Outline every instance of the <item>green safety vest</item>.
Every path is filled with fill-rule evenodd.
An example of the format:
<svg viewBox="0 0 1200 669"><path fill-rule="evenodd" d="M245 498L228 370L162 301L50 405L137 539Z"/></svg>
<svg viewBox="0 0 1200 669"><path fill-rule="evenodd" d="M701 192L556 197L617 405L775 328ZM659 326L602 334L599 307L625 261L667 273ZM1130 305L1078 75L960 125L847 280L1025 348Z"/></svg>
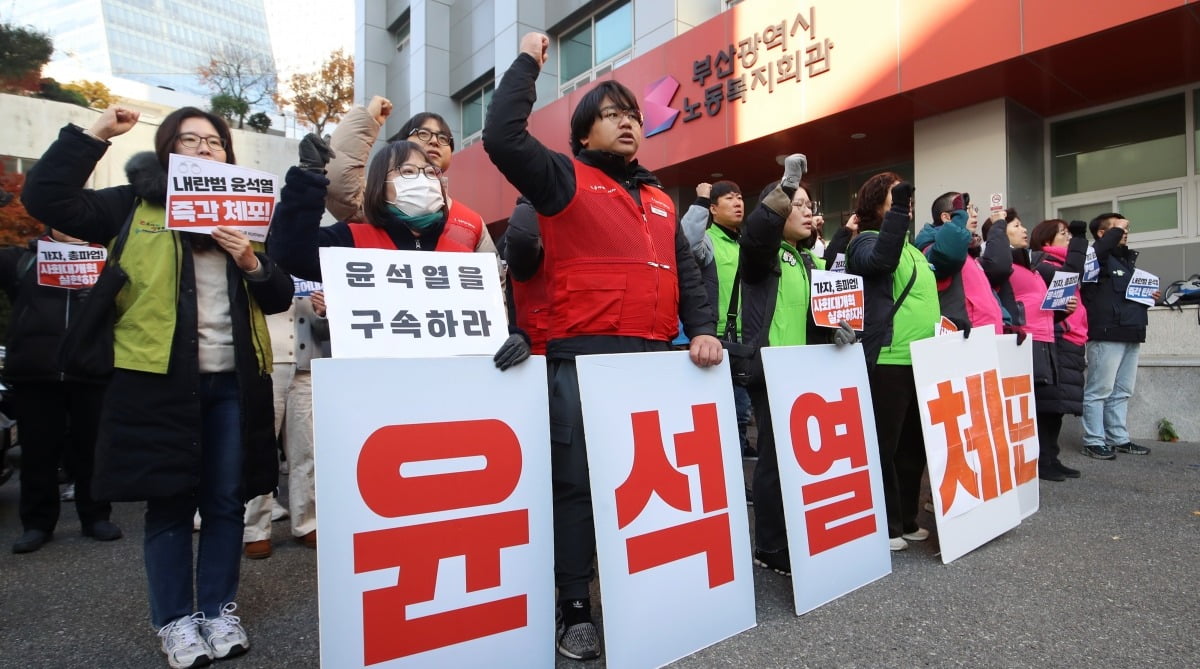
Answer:
<svg viewBox="0 0 1200 669"><path fill-rule="evenodd" d="M705 231L712 243L715 264L717 273L718 299L716 316L718 337L724 336L727 317L734 279L739 267L740 248L737 240L732 238L715 223ZM741 340L742 327L740 303L739 298L739 314L736 324L738 340Z"/></svg>
<svg viewBox="0 0 1200 669"><path fill-rule="evenodd" d="M941 314L936 278L926 257L912 243L905 243L896 269L892 275L892 299L897 299L904 289L912 275L916 271L916 279L908 295L893 318L891 344L881 348L877 364L900 365L911 365L912 361L909 346L914 341L934 336L935 325L940 322ZM878 234L878 231L865 231L861 234Z"/></svg>
<svg viewBox="0 0 1200 669"><path fill-rule="evenodd" d="M780 346L803 345L807 344L808 316L810 308L811 288L811 273L805 265L805 258L809 259L815 269L824 269L824 260L813 255L809 249L798 250L786 242L782 242L779 251L780 274L777 287L775 308L770 325L768 342L770 346Z"/></svg>
<svg viewBox="0 0 1200 669"><path fill-rule="evenodd" d="M177 317L176 311L182 263L182 246L177 238L180 233L167 230L165 224L165 211L163 207L139 201L131 219L129 235L118 262L130 278L116 297L117 320L114 329L114 367L166 375L168 370ZM265 317L255 301L250 299L252 338L260 373L270 373L272 360ZM262 243L252 242L256 252L262 252Z"/></svg>

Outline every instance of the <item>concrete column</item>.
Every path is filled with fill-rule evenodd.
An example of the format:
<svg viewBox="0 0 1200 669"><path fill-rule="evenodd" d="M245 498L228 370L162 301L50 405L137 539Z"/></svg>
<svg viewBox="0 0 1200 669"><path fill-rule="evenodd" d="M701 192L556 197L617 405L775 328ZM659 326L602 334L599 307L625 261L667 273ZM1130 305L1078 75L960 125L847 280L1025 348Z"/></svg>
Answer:
<svg viewBox="0 0 1200 669"><path fill-rule="evenodd" d="M1009 100L996 99L919 121L914 125L914 170L917 189L915 215L917 229L931 218L930 207L935 198L947 191L969 192L980 209L981 219L988 217L988 197L995 192L1003 193L1005 206L1016 208L1028 228L1045 219L1045 184L1043 122L1041 118Z"/></svg>

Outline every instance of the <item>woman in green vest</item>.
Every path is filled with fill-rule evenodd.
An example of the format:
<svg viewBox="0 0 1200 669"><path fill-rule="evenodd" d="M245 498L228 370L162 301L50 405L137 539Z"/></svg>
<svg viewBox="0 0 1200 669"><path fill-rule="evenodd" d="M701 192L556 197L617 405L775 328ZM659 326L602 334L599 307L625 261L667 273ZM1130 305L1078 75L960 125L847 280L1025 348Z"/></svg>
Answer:
<svg viewBox="0 0 1200 669"><path fill-rule="evenodd" d="M748 216L742 230L740 258L743 341L760 348L764 346L791 346L830 342L830 332L816 326L810 314L811 274L814 269L824 269L824 261L810 250L814 232L812 206L807 187L802 183L791 192L776 181L763 189L758 205ZM791 570L774 435L760 358L756 358L757 373L753 374L749 388L758 431L757 444L758 459L753 474L752 490L755 509L755 563L788 576Z"/></svg>
<svg viewBox="0 0 1200 669"><path fill-rule="evenodd" d="M244 501L273 490L278 477L271 385L271 345L263 314L285 311L291 303L293 281L239 230L222 226L209 234L182 233L165 228L168 155L174 153L201 160L235 163L230 129L222 118L189 106L169 114L155 132L155 152L136 155L126 168L131 184L94 190L84 187L113 138L134 129L140 114L133 110L114 105L103 112L88 130L69 124L29 173L22 196L28 211L49 225L81 239L102 244L124 239L118 262L129 278L115 298L113 372L105 395L96 452L94 495L112 501L146 500L144 553L152 618L171 668L199 666L247 651L250 643L235 611L242 546ZM203 521L193 569L192 520L197 509Z"/></svg>
<svg viewBox="0 0 1200 669"><path fill-rule="evenodd" d="M941 316L936 281L927 259L908 239L913 186L889 171L869 178L858 192L856 215L859 233L847 249L847 273L863 276L865 305L863 340L871 388L881 462L891 551L907 549L907 540L924 541L930 533L916 524L922 475L925 465L925 453L909 346L914 341L931 337Z"/></svg>

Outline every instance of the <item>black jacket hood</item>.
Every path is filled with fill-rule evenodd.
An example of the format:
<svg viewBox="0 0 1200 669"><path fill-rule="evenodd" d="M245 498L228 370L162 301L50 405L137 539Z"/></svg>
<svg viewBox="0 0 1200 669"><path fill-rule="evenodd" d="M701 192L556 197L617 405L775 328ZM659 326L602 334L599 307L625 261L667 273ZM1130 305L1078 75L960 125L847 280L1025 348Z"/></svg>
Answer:
<svg viewBox="0 0 1200 669"><path fill-rule="evenodd" d="M136 154L130 158L125 167L126 176L136 195L153 204L165 206L165 201L167 185L167 174L159 162L155 153L147 151Z"/></svg>

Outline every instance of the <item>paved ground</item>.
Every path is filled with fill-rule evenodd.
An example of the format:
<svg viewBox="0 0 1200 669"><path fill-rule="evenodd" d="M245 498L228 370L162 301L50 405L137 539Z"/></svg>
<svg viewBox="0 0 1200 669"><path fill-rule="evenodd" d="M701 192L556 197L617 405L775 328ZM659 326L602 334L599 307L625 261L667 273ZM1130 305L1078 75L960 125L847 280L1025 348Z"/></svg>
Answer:
<svg viewBox="0 0 1200 669"><path fill-rule="evenodd" d="M940 563L934 538L894 557L892 575L799 618L793 614L789 585L783 576L756 570L758 627L676 663L680 668L741 667L1079 667L1200 667L1200 470L1200 443L1162 444L1146 440L1155 453L1102 462L1067 452L1065 462L1084 471L1082 480L1044 484L1041 511L1014 530L947 566ZM128 532L126 539L104 545L81 537L73 509L67 509L54 541L35 554L14 556L8 546L21 532L16 512L17 484L13 480L0 487L0 667L64 669L78 667L134 668L166 666L149 625L142 564L140 504L119 504L113 517ZM221 665L240 668L315 667L318 663L315 552L289 540L286 523L275 523L275 556L265 561L244 561L239 606L255 646L248 655ZM670 602L646 602L662 609L663 624L671 624ZM581 667L560 658L559 667ZM587 669L605 666L600 661L582 665ZM486 658L480 658L479 667L495 666Z"/></svg>

